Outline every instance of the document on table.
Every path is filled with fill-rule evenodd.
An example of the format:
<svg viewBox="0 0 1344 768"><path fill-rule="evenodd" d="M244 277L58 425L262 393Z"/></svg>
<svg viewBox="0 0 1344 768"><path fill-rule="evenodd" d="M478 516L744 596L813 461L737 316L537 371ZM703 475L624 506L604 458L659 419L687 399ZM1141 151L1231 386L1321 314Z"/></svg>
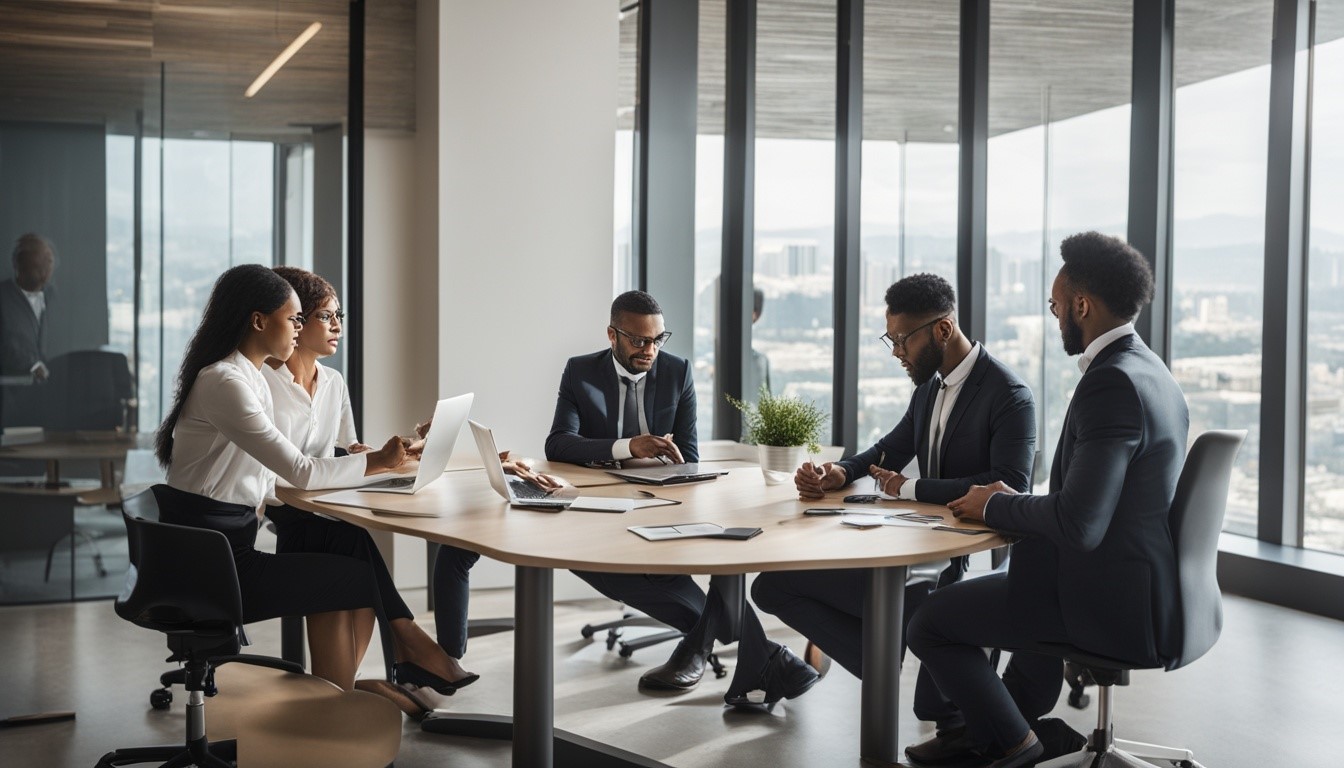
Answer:
<svg viewBox="0 0 1344 768"><path fill-rule="evenodd" d="M858 514L850 514L848 509L840 520L841 524L863 527L878 526L928 528L936 523L892 515L880 516L864 511ZM936 522L941 523L941 517Z"/></svg>
<svg viewBox="0 0 1344 768"><path fill-rule="evenodd" d="M719 525L710 523L686 523L682 524L655 526L633 526L626 529L649 541L656 541L695 538L723 538L741 540L749 539L762 532L762 528L725 528Z"/></svg>

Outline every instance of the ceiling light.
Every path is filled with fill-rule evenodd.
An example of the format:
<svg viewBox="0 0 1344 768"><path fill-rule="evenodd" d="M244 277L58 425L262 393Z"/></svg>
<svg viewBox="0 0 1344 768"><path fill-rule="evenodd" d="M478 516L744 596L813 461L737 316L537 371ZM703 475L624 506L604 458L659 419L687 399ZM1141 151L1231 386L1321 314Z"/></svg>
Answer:
<svg viewBox="0 0 1344 768"><path fill-rule="evenodd" d="M245 91L245 98L251 98L262 89L283 65L299 51L322 27L321 22L314 22L301 33L267 66Z"/></svg>

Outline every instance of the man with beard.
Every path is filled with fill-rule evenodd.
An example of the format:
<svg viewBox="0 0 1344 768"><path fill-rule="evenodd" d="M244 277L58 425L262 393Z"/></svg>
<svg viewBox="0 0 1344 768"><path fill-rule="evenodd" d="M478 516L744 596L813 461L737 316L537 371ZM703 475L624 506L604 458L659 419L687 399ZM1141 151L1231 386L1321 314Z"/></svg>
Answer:
<svg viewBox="0 0 1344 768"><path fill-rule="evenodd" d="M934 593L910 621L909 644L947 697L960 706L967 727L962 742L985 757L984 764L1004 768L1034 764L1045 752L1035 731L986 662L982 645L1022 649L1033 674L1057 680L1062 661L1046 654L1063 643L1140 667L1163 667L1179 654L1177 571L1168 517L1186 447L1189 414L1182 392L1165 364L1140 340L1131 322L1154 294L1152 271L1143 256L1120 239L1089 232L1068 237L1061 245L1062 266L1053 284L1049 307L1058 319L1065 352L1078 356L1083 375L1070 402L1052 468L1048 495L1026 495L1000 482L979 484L948 505L960 520L979 521L1018 538L1008 572L962 583Z"/></svg>
<svg viewBox="0 0 1344 768"><path fill-rule="evenodd" d="M1024 491L1029 488L1036 436L1034 399L1029 388L1015 373L962 333L956 321L956 296L950 284L933 274L914 274L895 283L886 291L886 332L881 338L917 386L903 417L894 429L870 448L841 462L801 466L794 479L802 499L819 499L864 477L873 477L878 489L891 496L942 505L965 494L974 485L997 483ZM781 618L853 674L862 678L862 627L869 582L867 569L764 573L756 579L751 593L758 607ZM960 714L941 694L922 670L917 682L914 709L919 719L936 721L941 738L952 746L943 750L941 740L920 754L920 764L945 765L965 758L955 740L963 726ZM1019 700L1024 714L1032 721L1051 711L1058 696L1063 671L1055 671L1055 680L1037 681L1021 674L1016 656L1005 671L1005 680ZM904 616L907 621L934 587L920 582L905 589ZM964 558L956 558L939 578L939 587L958 581L966 567ZM915 458L921 477L908 478L901 472Z"/></svg>

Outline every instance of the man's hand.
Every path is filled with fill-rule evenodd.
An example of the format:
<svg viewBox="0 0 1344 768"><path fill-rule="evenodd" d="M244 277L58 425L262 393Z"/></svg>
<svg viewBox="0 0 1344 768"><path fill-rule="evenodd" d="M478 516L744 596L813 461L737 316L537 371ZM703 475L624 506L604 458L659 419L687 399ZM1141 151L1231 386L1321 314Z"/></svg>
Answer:
<svg viewBox="0 0 1344 768"><path fill-rule="evenodd" d="M907 478L899 472L884 469L875 464L869 466L869 475L874 478L880 491L889 496L896 497Z"/></svg>
<svg viewBox="0 0 1344 768"><path fill-rule="evenodd" d="M989 485L972 486L966 495L946 504L957 519L966 521L983 523L985 510L989 498L998 493L1017 495L1017 491L1001 481L997 481Z"/></svg>
<svg viewBox="0 0 1344 768"><path fill-rule="evenodd" d="M827 491L844 487L846 480L844 468L829 462L818 467L807 461L795 473L795 485L801 499L821 499Z"/></svg>
<svg viewBox="0 0 1344 768"><path fill-rule="evenodd" d="M672 439L672 435L660 436L645 434L631 438L629 446L634 458L649 458L664 457L677 464L685 463L678 446Z"/></svg>
<svg viewBox="0 0 1344 768"><path fill-rule="evenodd" d="M43 362L38 361L30 370L34 382L40 383L46 381L49 377L49 371Z"/></svg>

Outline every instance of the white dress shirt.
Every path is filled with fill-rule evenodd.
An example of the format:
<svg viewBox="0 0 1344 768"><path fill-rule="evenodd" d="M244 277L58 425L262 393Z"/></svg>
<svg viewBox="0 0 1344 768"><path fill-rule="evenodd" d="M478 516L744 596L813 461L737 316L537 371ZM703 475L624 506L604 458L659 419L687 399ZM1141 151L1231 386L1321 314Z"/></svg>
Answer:
<svg viewBox="0 0 1344 768"><path fill-rule="evenodd" d="M1081 372L1085 374L1093 361L1100 351L1115 341L1126 336L1136 333L1136 329L1132 323L1126 323L1102 334L1092 341L1079 357L1077 364Z"/></svg>
<svg viewBox="0 0 1344 768"><path fill-rule="evenodd" d="M35 291L29 291L25 289L20 289L24 295L32 310L36 319L40 322L45 310L45 292L41 290Z"/></svg>
<svg viewBox="0 0 1344 768"><path fill-rule="evenodd" d="M644 405L647 380L647 372L631 373L622 366L613 355L612 360L618 379L618 389L619 393L617 413L617 435L624 434L624 389L627 381L634 381L636 386L636 399L639 418L639 434L650 434ZM612 459L623 460L634 458L630 446L632 438L623 438L616 441L612 448Z"/></svg>
<svg viewBox="0 0 1344 768"><path fill-rule="evenodd" d="M303 385L296 381L291 371L285 365L273 370L269 365L262 366L262 372L271 393L274 405L274 424L305 455L316 457L331 457L335 448L347 448L358 440L348 391L340 373L316 363L316 389L311 397Z"/></svg>
<svg viewBox="0 0 1344 768"><path fill-rule="evenodd" d="M362 483L367 464L367 453L337 458L317 458L306 456L278 430L273 420L274 407L271 392L261 372L241 353L237 351L200 371L188 395L173 432L172 463L166 478L169 486L219 501L257 507L272 494L277 475L296 487L304 489L351 486Z"/></svg>
<svg viewBox="0 0 1344 768"><path fill-rule="evenodd" d="M965 357L946 377L942 377L942 382L945 386L941 387L936 396L928 430L930 437L936 431L940 438L945 435L948 420L964 383L969 376L980 356L983 347L976 341L972 349ZM917 487L918 479L907 479L899 489L898 498L908 500L917 500ZM924 451L929 450L928 446L920 446L919 450ZM938 422L936 430L934 422L936 418Z"/></svg>

